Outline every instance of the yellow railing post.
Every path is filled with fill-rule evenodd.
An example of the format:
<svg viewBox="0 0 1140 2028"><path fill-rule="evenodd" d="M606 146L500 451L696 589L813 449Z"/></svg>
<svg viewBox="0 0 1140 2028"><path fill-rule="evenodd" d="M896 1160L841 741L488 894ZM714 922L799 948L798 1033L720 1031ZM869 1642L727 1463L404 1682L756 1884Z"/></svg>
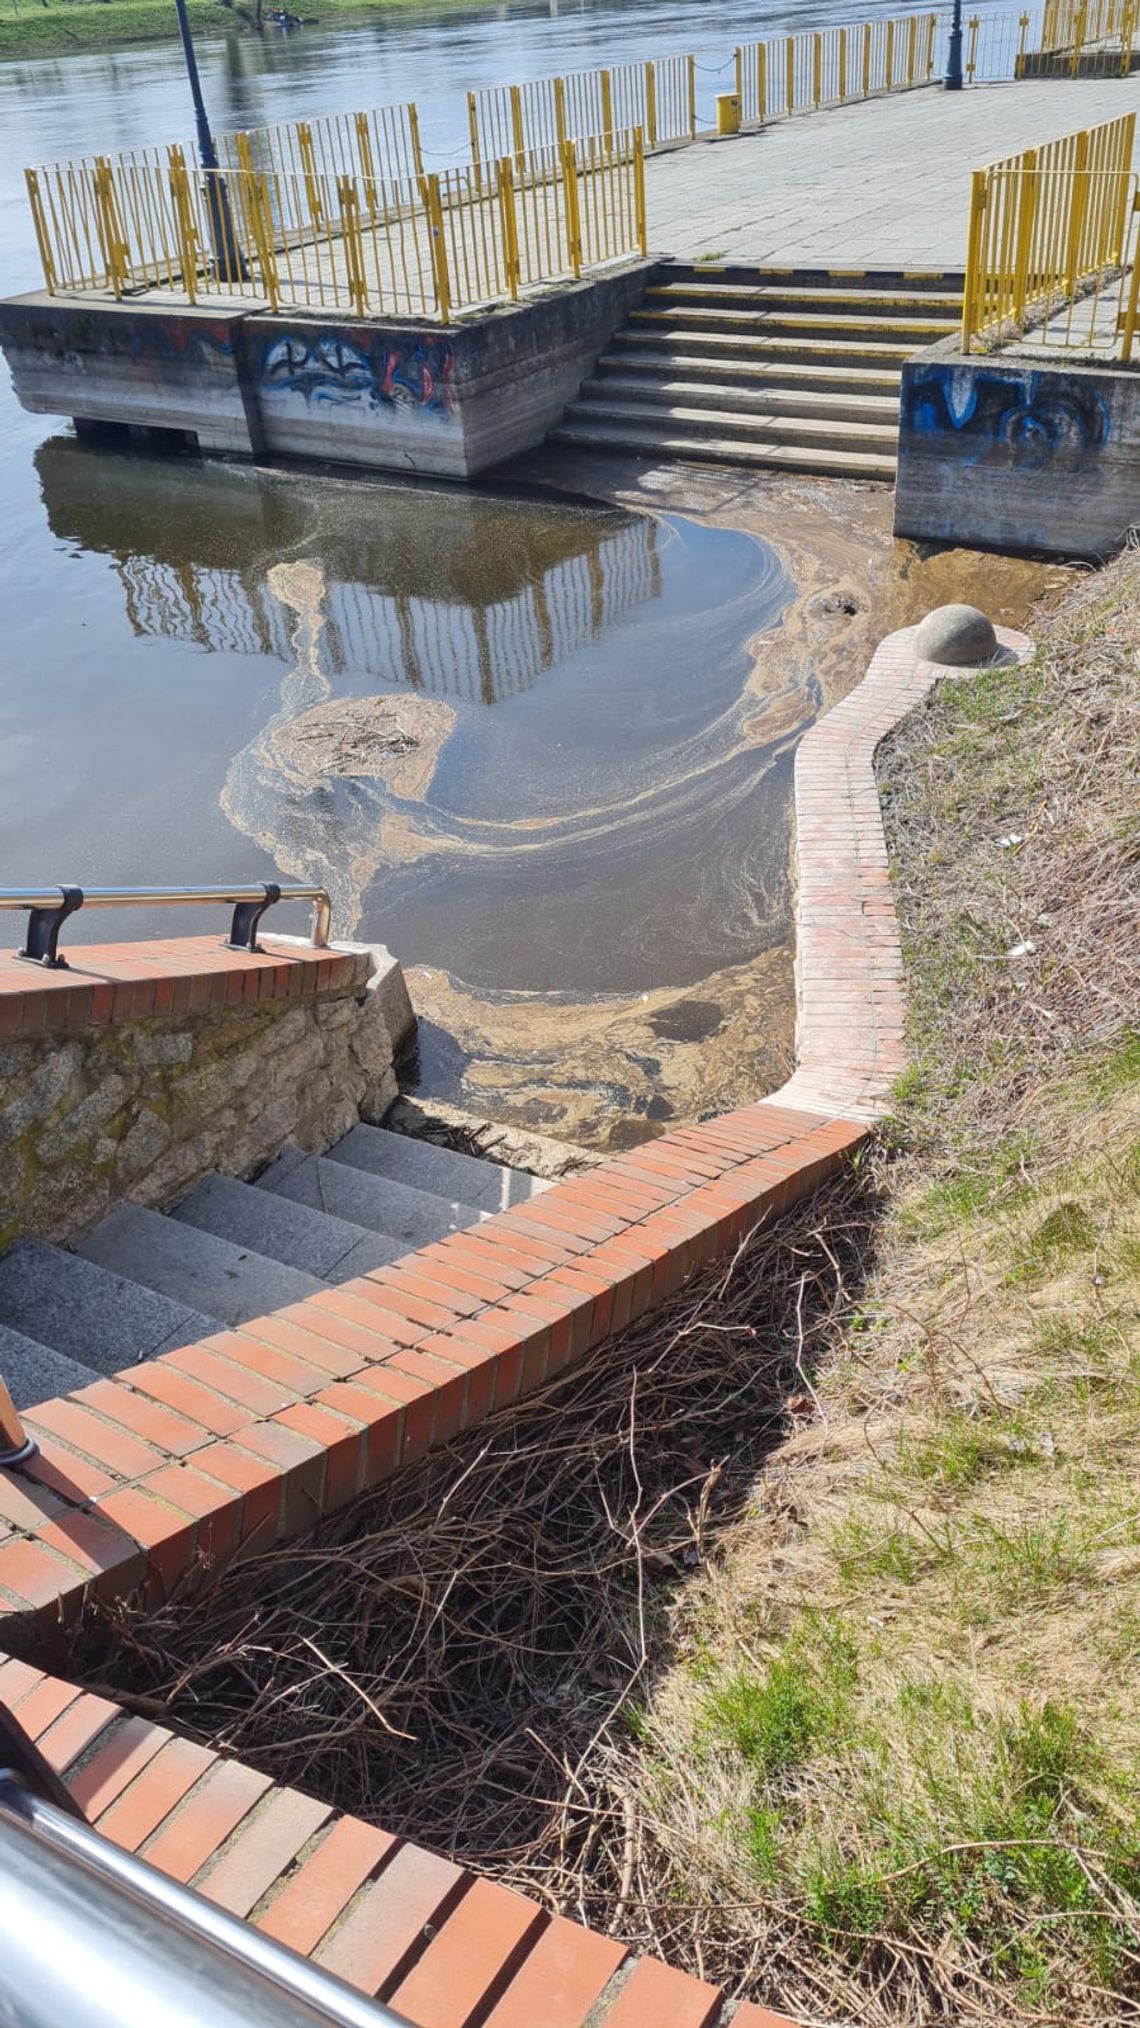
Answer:
<svg viewBox="0 0 1140 2028"><path fill-rule="evenodd" d="M1087 17L1087 10L1083 0L1078 9L1073 34L1073 42L1069 76L1074 79L1078 76L1080 60L1086 31Z"/></svg>
<svg viewBox="0 0 1140 2028"><path fill-rule="evenodd" d="M36 171L30 168L25 170L25 179L44 279L45 287L49 294L55 293L56 284L56 270Z"/></svg>
<svg viewBox="0 0 1140 2028"><path fill-rule="evenodd" d="M641 129L635 129L633 139L633 167L636 227L639 251L644 259L648 256L648 241L644 165L644 143Z"/></svg>
<svg viewBox="0 0 1140 2028"><path fill-rule="evenodd" d="M1070 193L1070 204L1065 262L1065 281L1067 290L1070 295L1075 287L1080 265L1080 250L1088 204L1089 188L1089 176L1087 166L1089 136L1087 130L1081 130L1076 137Z"/></svg>
<svg viewBox="0 0 1140 2028"><path fill-rule="evenodd" d="M862 97L869 97L870 89L872 34L872 27L870 22L865 22L863 29L862 68Z"/></svg>
<svg viewBox="0 0 1140 2028"><path fill-rule="evenodd" d="M176 235L178 244L181 283L191 305L196 304L200 249L194 224L188 176L183 149L176 144L168 148L168 177Z"/></svg>
<svg viewBox="0 0 1140 2028"><path fill-rule="evenodd" d="M1136 234L1133 250L1131 274L1125 310L1121 325L1121 359L1125 364L1130 361L1140 302L1140 234ZM1134 197L1132 216L1136 216L1136 207L1140 200Z"/></svg>
<svg viewBox="0 0 1140 2028"><path fill-rule="evenodd" d="M736 96L740 100L743 115L744 73L744 55L742 46L736 45L734 52L734 87Z"/></svg>
<svg viewBox="0 0 1140 2028"><path fill-rule="evenodd" d="M821 102L822 70L822 38L817 30L812 37L812 97L813 109L818 110Z"/></svg>
<svg viewBox="0 0 1140 2028"><path fill-rule="evenodd" d="M695 139L697 130L696 90L695 69L695 57L691 52L687 58L688 119L690 139Z"/></svg>
<svg viewBox="0 0 1140 2028"><path fill-rule="evenodd" d="M483 174L481 155L477 97L474 91L468 89L467 96L468 122L472 162L477 192L482 190Z"/></svg>
<svg viewBox="0 0 1140 2028"><path fill-rule="evenodd" d="M602 131L607 144L612 144L613 134L612 95L611 73L608 68L602 68L599 74L600 82L600 98Z"/></svg>
<svg viewBox="0 0 1140 2028"><path fill-rule="evenodd" d="M498 164L497 175L499 206L503 252L504 277L511 300L517 302L519 291L520 267L514 182L510 157L505 157Z"/></svg>
<svg viewBox="0 0 1140 2028"><path fill-rule="evenodd" d="M516 167L520 176L525 172L525 139L520 88L516 84L509 87L509 97L513 147Z"/></svg>
<svg viewBox="0 0 1140 2028"><path fill-rule="evenodd" d="M440 323L449 324L451 303L449 269L444 235L443 216L438 174L428 174L424 180L425 207L430 237L430 249L433 283Z"/></svg>
<svg viewBox="0 0 1140 2028"><path fill-rule="evenodd" d="M250 172L241 178L246 200L245 208L256 253L264 291L271 312L277 312L280 300L280 292L273 219L273 207L270 199L268 177L263 173Z"/></svg>
<svg viewBox="0 0 1140 2028"><path fill-rule="evenodd" d="M368 307L368 298L365 278L363 242L361 230L359 200L354 179L348 176L340 176L337 181L337 196L341 235L351 307L356 314L364 316Z"/></svg>
<svg viewBox="0 0 1140 2028"><path fill-rule="evenodd" d="M567 136L565 113L565 93L564 80L560 75L553 80L553 100L555 124L555 145L560 149Z"/></svg>
<svg viewBox="0 0 1140 2028"><path fill-rule="evenodd" d="M371 220L375 222L378 211L376 181L371 132L367 114L362 112L355 115L354 124L358 157L365 203ZM420 174L417 170L417 181Z"/></svg>
<svg viewBox="0 0 1140 2028"><path fill-rule="evenodd" d="M907 44L907 81L908 87L913 87L915 83L916 69L916 52L917 16L911 15L908 21Z"/></svg>
<svg viewBox="0 0 1140 2028"><path fill-rule="evenodd" d="M128 247L121 229L115 195L112 165L107 157L97 156L94 160L92 182L99 241L104 260L109 284L116 300L120 299L128 271Z"/></svg>
<svg viewBox="0 0 1140 2028"><path fill-rule="evenodd" d="M979 17L975 15L970 18L968 25L968 34L967 57L965 68L967 82L972 85L976 68L976 58L979 27Z"/></svg>
<svg viewBox="0 0 1140 2028"><path fill-rule="evenodd" d="M838 49L837 68L838 98L841 103L846 100L847 92L847 30L845 26L840 26L838 33Z"/></svg>
<svg viewBox="0 0 1140 2028"><path fill-rule="evenodd" d="M253 166L252 150L249 132L239 132L234 137L234 151L238 170L252 174Z"/></svg>
<svg viewBox="0 0 1140 2028"><path fill-rule="evenodd" d="M767 109L766 78L766 43L759 42L757 52L757 96L758 120L761 124L766 121Z"/></svg>
<svg viewBox="0 0 1140 2028"><path fill-rule="evenodd" d="M317 175L311 129L308 122L297 123L296 133L309 215L316 233L323 231L325 223Z"/></svg>
<svg viewBox="0 0 1140 2028"><path fill-rule="evenodd" d="M1028 12L1022 12L1019 18L1019 41L1015 67L1015 78L1019 78L1023 75L1029 22L1029 16Z"/></svg>
<svg viewBox="0 0 1140 2028"><path fill-rule="evenodd" d="M407 102L407 117L414 175L418 181L423 176L423 162L417 105L413 102Z"/></svg>
<svg viewBox="0 0 1140 2028"><path fill-rule="evenodd" d="M1018 214L1012 309L1013 318L1020 328L1023 324L1028 287L1030 254L1037 202L1037 150L1029 149L1020 157L1021 167L1017 195Z"/></svg>
<svg viewBox="0 0 1140 2028"><path fill-rule="evenodd" d="M986 198L986 172L980 168L972 173L966 242L966 261L963 296L961 347L963 353L969 353L977 327L981 245Z"/></svg>
<svg viewBox="0 0 1140 2028"><path fill-rule="evenodd" d="M1125 117L1117 168L1118 192L1106 264L1116 267L1122 263L1130 209L1129 201L1133 188L1131 169L1134 149L1136 114L1132 113Z"/></svg>
<svg viewBox="0 0 1140 2028"><path fill-rule="evenodd" d="M795 111L795 44L794 37L790 35L786 38L785 87L786 112L790 116Z"/></svg>
<svg viewBox="0 0 1140 2028"><path fill-rule="evenodd" d="M645 144L651 150L657 147L656 83L655 66L653 60L648 60L644 66L645 130ZM739 73L739 50L737 56L737 67Z"/></svg>
<svg viewBox="0 0 1140 2028"><path fill-rule="evenodd" d="M887 18L885 34L885 88L888 92L892 91L894 80L894 39L895 23L893 18Z"/></svg>
<svg viewBox="0 0 1140 2028"><path fill-rule="evenodd" d="M568 139L561 150L564 214L566 222L567 254L571 272L576 280L580 275L582 263L581 221L577 181L577 166L575 144Z"/></svg>

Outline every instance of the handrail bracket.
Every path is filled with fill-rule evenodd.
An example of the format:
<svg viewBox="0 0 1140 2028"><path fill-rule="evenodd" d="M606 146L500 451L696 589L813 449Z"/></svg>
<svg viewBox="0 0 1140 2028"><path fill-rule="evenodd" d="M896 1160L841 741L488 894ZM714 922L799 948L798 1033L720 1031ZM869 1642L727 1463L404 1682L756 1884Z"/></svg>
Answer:
<svg viewBox="0 0 1140 2028"><path fill-rule="evenodd" d="M244 950L257 953L260 949L257 939L257 931L262 917L269 907L281 899L281 887L275 883L264 883L264 898L256 902L242 901L235 905L227 947L237 950Z"/></svg>
<svg viewBox="0 0 1140 2028"><path fill-rule="evenodd" d="M76 886L60 886L60 904L55 907L34 907L30 910L25 945L16 955L48 968L57 969L68 969L68 961L58 953L58 939L63 923L84 904L84 890Z"/></svg>

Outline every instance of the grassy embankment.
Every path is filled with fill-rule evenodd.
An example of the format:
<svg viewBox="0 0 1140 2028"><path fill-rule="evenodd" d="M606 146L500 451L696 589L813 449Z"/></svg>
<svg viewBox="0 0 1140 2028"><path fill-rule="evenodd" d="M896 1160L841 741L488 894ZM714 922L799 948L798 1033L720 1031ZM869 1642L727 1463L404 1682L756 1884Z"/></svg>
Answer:
<svg viewBox="0 0 1140 2028"><path fill-rule="evenodd" d="M448 1850L583 1920L817 2027L1140 2022L1140 972L1140 558L1132 551L1039 621L1036 662L948 684L893 738L880 771L905 938L913 1064L876 1148L845 1177L634 1329L305 1540L232 1569L199 1595L150 1613L126 1607L80 1662L128 1703L437 1850Z"/></svg>
<svg viewBox="0 0 1140 2028"><path fill-rule="evenodd" d="M1038 625L1043 647L1030 671L998 669L944 690L894 738L879 767L905 937L913 1057L885 1152L877 1268L818 1382L818 1413L770 1462L715 1566L687 1597L676 1660L637 1717L638 1750L623 1757L641 1840L652 1847L661 1899L701 1905L693 1946L721 1976L758 1947L765 1980L811 2019L1118 2022L1140 2019L1140 926L1140 559L1131 551Z"/></svg>
<svg viewBox="0 0 1140 2028"><path fill-rule="evenodd" d="M23 56L42 56L96 47L116 47L135 42L176 38L177 28L172 0L2 0L0 7L0 60ZM329 0L284 0L290 11L323 23L345 16L381 16L413 6L422 6L425 0ZM254 14L254 4L227 6L220 0L187 0L188 13L194 33L201 34L246 29ZM430 0L433 7L466 6L480 5L482 0ZM278 34L278 30L266 28L264 33Z"/></svg>

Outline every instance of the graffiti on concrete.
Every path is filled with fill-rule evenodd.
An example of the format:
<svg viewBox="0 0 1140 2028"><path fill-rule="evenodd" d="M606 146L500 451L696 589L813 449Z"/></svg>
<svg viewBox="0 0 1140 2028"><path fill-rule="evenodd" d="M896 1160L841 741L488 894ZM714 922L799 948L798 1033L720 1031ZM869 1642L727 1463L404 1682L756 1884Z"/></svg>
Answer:
<svg viewBox="0 0 1140 2028"><path fill-rule="evenodd" d="M265 393L299 394L309 406L363 405L380 413L402 409L445 421L453 415L452 381L453 359L451 345L437 338L414 337L394 343L379 333L363 345L333 330L311 336L294 333L268 342L261 361L261 384Z"/></svg>
<svg viewBox="0 0 1140 2028"><path fill-rule="evenodd" d="M1033 469L1086 459L1106 446L1111 429L1108 407L1096 385L1078 375L1061 371L1009 370L939 363L914 368L904 376L902 430L923 439L937 439L938 454L962 463L997 462Z"/></svg>

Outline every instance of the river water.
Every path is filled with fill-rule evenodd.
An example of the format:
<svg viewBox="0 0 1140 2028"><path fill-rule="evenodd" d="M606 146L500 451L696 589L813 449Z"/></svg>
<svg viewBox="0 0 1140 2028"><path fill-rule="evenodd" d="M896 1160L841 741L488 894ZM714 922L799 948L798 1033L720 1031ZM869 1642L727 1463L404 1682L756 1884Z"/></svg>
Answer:
<svg viewBox="0 0 1140 2028"><path fill-rule="evenodd" d="M181 884L284 877L319 879L332 889L337 930L383 939L411 969L422 1021L420 1073L424 1090L600 1142L652 1130L655 1121L764 1088L786 1062L792 1033L788 795L793 744L825 698L856 678L859 654L803 634L802 601L853 585L845 611L868 605L856 582L862 556L885 595L907 575L889 543L885 497L865 495L857 513L810 486L809 529L792 541L800 496L750 516L717 507L719 478L688 514L648 484L614 492L587 476L577 496L494 485L464 489L117 453L76 442L68 426L23 414L0 373L0 598L6 638L0 704L0 883ZM828 20L827 6L755 12L704 0L694 44L692 9L663 0L567 5L402 11L385 22L201 39L203 85L218 129L415 97L429 164L462 157L467 87L696 47L705 114L738 38ZM0 294L40 283L21 175L23 163L189 135L181 56L175 43L0 64ZM215 926L215 917L78 917L70 940Z"/></svg>

